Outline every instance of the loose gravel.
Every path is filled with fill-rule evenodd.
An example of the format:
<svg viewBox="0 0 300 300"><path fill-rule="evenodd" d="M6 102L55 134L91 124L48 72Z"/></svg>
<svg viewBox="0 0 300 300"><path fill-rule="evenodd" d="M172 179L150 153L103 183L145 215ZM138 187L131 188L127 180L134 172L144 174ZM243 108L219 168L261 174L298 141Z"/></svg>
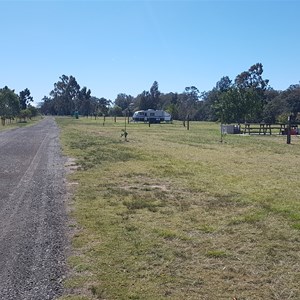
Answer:
<svg viewBox="0 0 300 300"><path fill-rule="evenodd" d="M62 283L65 273L65 256L67 244L66 226L67 222L65 203L66 196L64 158L61 153L59 139L59 130L53 118L47 117L34 126L0 132L0 299L40 300L55 299L63 293Z"/></svg>

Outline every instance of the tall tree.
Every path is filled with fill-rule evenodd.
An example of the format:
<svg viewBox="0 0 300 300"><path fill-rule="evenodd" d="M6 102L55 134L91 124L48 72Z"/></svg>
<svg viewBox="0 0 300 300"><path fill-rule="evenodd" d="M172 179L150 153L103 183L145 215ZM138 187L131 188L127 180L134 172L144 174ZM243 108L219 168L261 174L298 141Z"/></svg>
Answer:
<svg viewBox="0 0 300 300"><path fill-rule="evenodd" d="M78 101L78 99L80 92L80 87L75 78L75 77L71 76L69 77L65 75L61 75L60 79L61 80L54 84L54 89L50 92L50 96L52 96L55 104L55 110L61 115L72 115L76 108L76 101Z"/></svg>
<svg viewBox="0 0 300 300"><path fill-rule="evenodd" d="M232 80L227 76L223 76L216 84L216 88L215 86L216 91L220 92L220 93L228 91L232 86Z"/></svg>
<svg viewBox="0 0 300 300"><path fill-rule="evenodd" d="M134 97L130 95L128 95L124 93L119 93L117 96L117 97L114 102L115 105L119 106L122 110L123 111L130 108L130 106L133 102L134 101Z"/></svg>
<svg viewBox="0 0 300 300"><path fill-rule="evenodd" d="M284 93L276 91L274 91L271 99L271 93L267 92L267 102L264 108L263 117L264 115L264 121L268 123L276 123L278 120L279 116L283 115L284 114L287 116L289 112L288 107L288 105L284 96Z"/></svg>
<svg viewBox="0 0 300 300"><path fill-rule="evenodd" d="M136 97L135 101L136 105L136 108L140 110L154 109L158 109L160 98L160 92L158 89L158 85L157 81L154 81L154 82L150 89L150 92L145 90L140 94Z"/></svg>
<svg viewBox="0 0 300 300"><path fill-rule="evenodd" d="M19 94L19 98L21 109L24 110L26 109L28 104L31 102L33 102L33 97L32 97L29 89L27 87L26 89L20 92Z"/></svg>
<svg viewBox="0 0 300 300"><path fill-rule="evenodd" d="M114 105L114 106L110 108L108 114L111 116L115 116L115 117L119 116L123 116L123 112L121 107L117 105Z"/></svg>
<svg viewBox="0 0 300 300"><path fill-rule="evenodd" d="M2 124L4 125L5 123L5 119L8 118L12 118L16 116L19 113L20 109L19 97L18 96L14 91L5 86L4 88L0 89L0 116L2 120Z"/></svg>
<svg viewBox="0 0 300 300"><path fill-rule="evenodd" d="M92 114L93 110L93 107L91 99L91 90L86 88L87 87L83 87L79 92L75 100L75 110L79 110L81 114L85 115L83 116L88 116Z"/></svg>
<svg viewBox="0 0 300 300"><path fill-rule="evenodd" d="M169 92L171 93L163 94L163 92L160 96L160 102L159 107L164 110L171 114L173 119L178 119L178 105L177 107L178 101L178 95L177 93Z"/></svg>
<svg viewBox="0 0 300 300"><path fill-rule="evenodd" d="M104 116L108 114L109 109L111 102L111 101L103 97L99 98L95 97L91 97L91 102L92 100L93 106L94 114L100 116L100 115L104 115Z"/></svg>
<svg viewBox="0 0 300 300"><path fill-rule="evenodd" d="M289 109L292 114L294 119L296 119L298 114L300 111L300 83L298 84L292 85L284 92L284 96L288 105Z"/></svg>
<svg viewBox="0 0 300 300"><path fill-rule="evenodd" d="M191 87L186 87L183 93L178 95L178 107L179 119L184 120L188 117L193 120L195 116L197 111L199 98L200 98L200 93L198 89L194 86L189 86Z"/></svg>
<svg viewBox="0 0 300 300"><path fill-rule="evenodd" d="M248 71L245 71L238 75L235 80L235 85L239 92L239 98L241 110L240 113L243 115L244 121L261 121L263 114L263 109L265 102L264 92L265 92L268 86L269 80L264 80L262 77L263 70L263 66L260 62L250 67Z"/></svg>
<svg viewBox="0 0 300 300"><path fill-rule="evenodd" d="M155 81L154 82L150 89L150 102L151 108L156 109L158 108L158 106L160 98L160 94L161 94L158 88L158 83L159 82Z"/></svg>
<svg viewBox="0 0 300 300"><path fill-rule="evenodd" d="M52 98L45 96L44 96L38 106L40 107L40 110L42 114L48 115L57 115L58 113L55 108L55 104L53 98Z"/></svg>
<svg viewBox="0 0 300 300"><path fill-rule="evenodd" d="M248 71L245 71L240 74L236 76L235 83L238 88L243 89L252 88L263 91L268 87L269 80L264 80L262 77L263 70L263 66L260 62L251 66Z"/></svg>
<svg viewBox="0 0 300 300"><path fill-rule="evenodd" d="M136 100L138 104L138 108L139 110L143 110L152 109L153 108L151 102L150 97L151 97L149 92L144 90L141 94L138 95Z"/></svg>
<svg viewBox="0 0 300 300"><path fill-rule="evenodd" d="M262 79L263 68L262 64L258 63L249 68L249 70L237 75L233 84L227 76L221 78L221 79L216 85L211 95L214 99L213 103L213 107L219 119L224 123L254 121L261 121L263 118L263 113L264 105L266 102L266 98L264 94L268 86L268 80Z"/></svg>
<svg viewBox="0 0 300 300"><path fill-rule="evenodd" d="M219 95L219 105L218 114L219 120L223 123L229 123L236 122L240 123L244 121L244 113L242 103L240 100L240 95L239 90L235 87L231 87L231 88L225 91Z"/></svg>
<svg viewBox="0 0 300 300"><path fill-rule="evenodd" d="M232 112L227 110L229 109L229 105L225 102L230 101L234 101L234 99L230 100L232 93L228 92L233 88L232 80L227 76L223 76L216 84L216 85L210 92L204 93L203 97L205 101L203 109L206 110L206 120L212 120L216 121L218 118L222 122L229 122L232 118ZM226 93L229 93L225 96L225 95Z"/></svg>

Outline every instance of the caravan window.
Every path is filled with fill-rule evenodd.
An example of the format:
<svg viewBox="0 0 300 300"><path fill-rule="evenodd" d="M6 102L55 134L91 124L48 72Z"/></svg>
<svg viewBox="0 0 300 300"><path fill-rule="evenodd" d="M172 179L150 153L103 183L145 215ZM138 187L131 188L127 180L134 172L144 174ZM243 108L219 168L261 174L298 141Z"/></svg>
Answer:
<svg viewBox="0 0 300 300"><path fill-rule="evenodd" d="M144 116L144 112L139 112L138 115L140 115Z"/></svg>

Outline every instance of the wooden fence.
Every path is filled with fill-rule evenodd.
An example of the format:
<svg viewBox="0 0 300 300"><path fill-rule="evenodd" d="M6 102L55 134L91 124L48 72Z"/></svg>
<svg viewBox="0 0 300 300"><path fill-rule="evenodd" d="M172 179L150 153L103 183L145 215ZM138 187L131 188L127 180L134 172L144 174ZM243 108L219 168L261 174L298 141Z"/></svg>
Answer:
<svg viewBox="0 0 300 300"><path fill-rule="evenodd" d="M276 134L283 135L287 134L287 130L288 126L287 124L268 124L264 123L258 124L253 124L248 123L241 125L241 133L248 134L257 134L261 135L262 133L263 135L270 134L268 135ZM298 134L298 125L296 124L292 124L291 127L291 134L296 135L294 134Z"/></svg>

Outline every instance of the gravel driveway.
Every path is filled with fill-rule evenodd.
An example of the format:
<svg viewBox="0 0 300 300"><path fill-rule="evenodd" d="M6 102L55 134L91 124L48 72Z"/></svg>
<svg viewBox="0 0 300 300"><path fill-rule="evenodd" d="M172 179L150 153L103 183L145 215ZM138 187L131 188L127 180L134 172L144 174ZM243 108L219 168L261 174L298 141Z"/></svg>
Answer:
<svg viewBox="0 0 300 300"><path fill-rule="evenodd" d="M64 256L67 243L65 229L66 221L64 167L64 159L61 154L58 136L59 131L53 118L47 117L34 126L0 132L0 299L7 300L14 299L27 300L35 300L54 299L62 294L62 281L65 270L65 260Z"/></svg>

